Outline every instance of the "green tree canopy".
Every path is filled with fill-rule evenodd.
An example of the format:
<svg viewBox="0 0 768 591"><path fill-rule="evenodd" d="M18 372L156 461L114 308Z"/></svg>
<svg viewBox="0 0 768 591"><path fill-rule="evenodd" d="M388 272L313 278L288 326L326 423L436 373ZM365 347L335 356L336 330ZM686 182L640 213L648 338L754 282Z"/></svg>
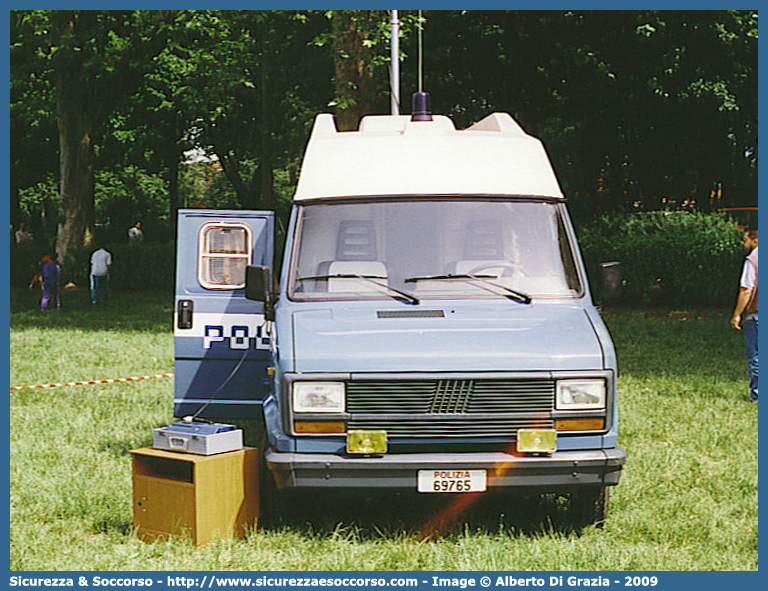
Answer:
<svg viewBox="0 0 768 591"><path fill-rule="evenodd" d="M35 190L40 183L58 183L60 211L56 245L59 257L92 240L95 219L94 200L120 224L132 223L132 217L158 214L156 206L129 194L135 189L151 201L163 198L171 215L181 203L179 165L185 151L196 148L216 163L198 179L211 191L224 191L233 207L282 209L297 179L301 156L315 114L332 110L340 129L354 129L362 115L389 112L389 14L385 11L15 11L11 13L11 177L13 222L23 220L22 196L37 192L39 202L50 202L50 191ZM423 11L401 11L402 97L407 97L421 85L431 93L433 111L450 115L461 128L494 111L511 112L528 132L543 139L573 209L581 216L642 204L647 208L658 207L662 199L695 199L700 207L757 203L757 11L520 11ZM416 32L421 26L424 52L419 56ZM423 82L416 79L423 62Z"/></svg>

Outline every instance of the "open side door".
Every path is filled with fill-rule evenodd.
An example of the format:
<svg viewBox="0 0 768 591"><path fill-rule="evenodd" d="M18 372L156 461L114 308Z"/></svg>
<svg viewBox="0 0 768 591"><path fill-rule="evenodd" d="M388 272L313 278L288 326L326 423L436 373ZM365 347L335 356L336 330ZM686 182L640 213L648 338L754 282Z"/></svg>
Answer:
<svg viewBox="0 0 768 591"><path fill-rule="evenodd" d="M174 325L175 347L175 376L174 417L193 416L212 419L260 418L262 400L270 392L267 368L270 362L270 339L264 326L264 304L245 299L245 272L247 264L273 267L274 212L214 210L195 210L178 211L178 226Z"/></svg>

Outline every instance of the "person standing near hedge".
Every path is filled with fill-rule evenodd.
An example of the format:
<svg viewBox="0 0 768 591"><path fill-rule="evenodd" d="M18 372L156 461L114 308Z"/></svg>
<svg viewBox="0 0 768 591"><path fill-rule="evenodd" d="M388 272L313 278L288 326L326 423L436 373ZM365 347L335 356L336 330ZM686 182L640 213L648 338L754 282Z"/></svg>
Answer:
<svg viewBox="0 0 768 591"><path fill-rule="evenodd" d="M136 244L142 242L144 237L140 222L136 222L135 225L128 229L128 233L129 243Z"/></svg>
<svg viewBox="0 0 768 591"><path fill-rule="evenodd" d="M743 314L746 354L750 379L750 400L758 401L758 233L757 229L748 229L744 235L743 244L747 255L743 268L740 283L740 290L730 324L736 330L741 330Z"/></svg>
<svg viewBox="0 0 768 591"><path fill-rule="evenodd" d="M101 292L101 301L106 303L108 292L109 274L112 263L112 255L105 249L103 245L99 245L99 248L91 255L90 266L91 301L93 305L97 303L97 293Z"/></svg>

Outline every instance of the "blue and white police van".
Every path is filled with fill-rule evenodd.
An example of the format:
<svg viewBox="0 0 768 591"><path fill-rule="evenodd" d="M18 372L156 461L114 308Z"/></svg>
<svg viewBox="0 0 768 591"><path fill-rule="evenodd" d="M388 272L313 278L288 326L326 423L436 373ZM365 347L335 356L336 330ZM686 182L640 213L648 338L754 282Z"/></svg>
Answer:
<svg viewBox="0 0 768 591"><path fill-rule="evenodd" d="M331 114L316 117L293 202L280 273L273 266L274 218L272 212L185 210L179 212L175 330L176 356L175 415L222 419L261 419L265 429L261 491L264 517L274 510L282 494L292 491L381 489L455 495L520 490L569 496L575 514L596 522L605 519L609 487L617 485L627 454L617 445L616 357L610 335L593 302L563 195L542 143L526 133L507 113L495 113L468 128L458 131L450 118L422 114L418 116L367 116L356 131L338 132Z"/></svg>

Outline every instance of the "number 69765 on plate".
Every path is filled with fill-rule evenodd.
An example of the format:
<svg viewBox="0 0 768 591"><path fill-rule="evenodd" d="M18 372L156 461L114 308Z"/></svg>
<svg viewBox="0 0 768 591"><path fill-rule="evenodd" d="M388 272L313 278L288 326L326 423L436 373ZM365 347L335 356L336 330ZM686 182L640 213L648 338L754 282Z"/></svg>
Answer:
<svg viewBox="0 0 768 591"><path fill-rule="evenodd" d="M417 491L421 493L455 493L482 492L486 491L487 485L487 478L485 470L420 470L418 473Z"/></svg>

